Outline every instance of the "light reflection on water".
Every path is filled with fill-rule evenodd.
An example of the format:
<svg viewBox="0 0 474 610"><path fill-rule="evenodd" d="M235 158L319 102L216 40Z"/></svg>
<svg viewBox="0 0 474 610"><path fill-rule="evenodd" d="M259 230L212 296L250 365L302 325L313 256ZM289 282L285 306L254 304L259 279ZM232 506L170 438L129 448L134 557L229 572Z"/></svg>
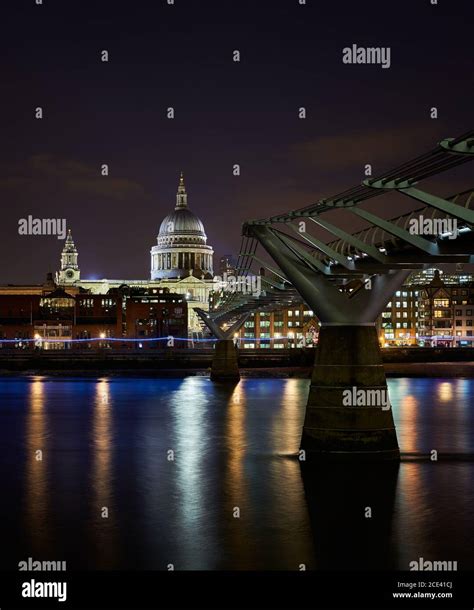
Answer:
<svg viewBox="0 0 474 610"><path fill-rule="evenodd" d="M0 466L5 498L0 509L2 540L1 567L10 567L25 556L67 560L72 568L106 568L166 569L170 563L177 569L297 569L301 563L309 567L385 567L407 569L409 561L420 557L458 561L460 568L474 567L468 540L472 540L474 517L474 461L403 461L398 469L334 468L327 466L302 476L297 455L309 381L296 379L246 379L235 385L214 384L202 376L179 379L54 379L39 378L5 378L0 380L0 437L5 457ZM474 453L473 379L390 379L389 388L401 450L407 453ZM370 520L364 519L363 508L371 505L375 516ZM42 460L36 460L36 450L42 450Z"/></svg>

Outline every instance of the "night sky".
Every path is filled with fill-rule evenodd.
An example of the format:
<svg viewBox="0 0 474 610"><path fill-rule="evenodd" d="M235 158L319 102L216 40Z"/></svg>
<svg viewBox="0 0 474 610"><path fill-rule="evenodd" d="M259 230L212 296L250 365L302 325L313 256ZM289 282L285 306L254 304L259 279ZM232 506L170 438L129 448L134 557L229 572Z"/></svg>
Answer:
<svg viewBox="0 0 474 610"><path fill-rule="evenodd" d="M204 221L209 243L216 250L215 269L220 255L238 252L242 223L247 219L261 217L308 205L321 197L333 195L360 182L365 163L372 163L376 174L431 149L440 138L457 136L474 127L474 54L472 36L473 0L440 0L434 7L429 0L309 0L302 7L297 0L177 0L170 7L165 0L44 0L40 7L32 0L2 3L1 34L0 195L1 200L0 283L42 283L47 272L57 270L62 243L55 236L27 237L18 235L18 219L31 215L42 218L66 218L77 245L82 278L149 278L150 255L162 218L174 208L179 172L184 171L191 209ZM391 67L342 64L342 48L353 45L391 47ZM474 186L470 164L433 184L446 195ZM395 198L375 200L386 216L405 211ZM102 178L99 166L107 162L111 175ZM35 107L43 106L44 119L35 120ZM300 106L307 108L307 120L297 118ZM100 62L100 51L109 51L109 63ZM439 119L430 119L430 107L438 107ZM233 164L241 164L241 177L233 176ZM175 120L166 117L168 106L175 107ZM233 62L233 50L241 51L241 63Z"/></svg>

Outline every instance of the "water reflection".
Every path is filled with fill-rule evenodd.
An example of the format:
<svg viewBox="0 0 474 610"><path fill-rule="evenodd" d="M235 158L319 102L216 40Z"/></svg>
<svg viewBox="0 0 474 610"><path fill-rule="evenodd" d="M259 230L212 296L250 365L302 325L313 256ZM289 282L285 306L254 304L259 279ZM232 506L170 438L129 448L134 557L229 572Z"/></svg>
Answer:
<svg viewBox="0 0 474 610"><path fill-rule="evenodd" d="M208 458L209 454L216 454L218 447L211 440L207 431L213 416L213 409L223 407L212 404L209 400L209 394L204 383L209 381L193 377L184 379L179 388L173 395L170 405L173 421L173 442L169 445L175 452L176 459L175 463L176 471L176 479L178 498L175 509L178 513L176 521L177 527L175 535L180 542L179 559L179 569L191 568L198 560L205 569L212 569L213 564L212 550L215 545L215 526L212 513L214 508L209 502L209 485L207 468L211 467Z"/></svg>
<svg viewBox="0 0 474 610"><path fill-rule="evenodd" d="M91 511L93 527L92 533L95 538L94 542L97 547L97 568L110 568L114 566L114 559L116 552L116 541L115 537L116 515L112 486L112 455L113 447L112 414L113 406L109 380L103 379L97 382L95 388L95 398L92 422L92 450L93 454L92 477Z"/></svg>
<svg viewBox="0 0 474 610"><path fill-rule="evenodd" d="M25 487L26 492L24 520L24 531L30 535L32 547L36 553L40 553L47 549L51 539L48 516L49 495L48 480L48 464L50 460L47 430L47 416L45 402L45 385L42 377L36 377L27 387L29 394L25 436L26 454Z"/></svg>
<svg viewBox="0 0 474 610"><path fill-rule="evenodd" d="M393 512L399 467L399 463L371 464L325 464L318 467L306 466L302 463L302 472L313 532L316 556L316 568L321 569L355 570L360 569L393 569L397 566L393 548L391 544Z"/></svg>
<svg viewBox="0 0 474 610"><path fill-rule="evenodd" d="M438 388L438 395L440 403L448 403L452 402L453 398L453 381L447 381L445 382L439 383Z"/></svg>
<svg viewBox="0 0 474 610"><path fill-rule="evenodd" d="M9 449L8 462L26 465L22 468L3 468L2 475L11 494L0 506L0 520L14 531L23 530L27 535L2 546L2 564L7 564L13 547L21 556L68 559L68 568L115 568L165 569L170 562L178 569L298 569L301 563L310 568L406 568L407 562L419 557L458 560L463 567L474 567L468 543L474 533L474 463L443 458L444 453L474 454L474 414L470 402L474 389L474 380L390 379L390 394L402 453L427 453L435 447L442 458L436 463L411 461L392 466L330 466L302 471L297 457L308 389L307 379L242 379L237 385L213 384L207 378L189 377L185 379L31 379L0 380L0 396L9 396L0 407L6 425L0 428L0 442ZM109 509L109 519L102 519L101 508ZM16 489L22 489L24 504L20 503ZM35 459L37 449L42 451L42 460Z"/></svg>

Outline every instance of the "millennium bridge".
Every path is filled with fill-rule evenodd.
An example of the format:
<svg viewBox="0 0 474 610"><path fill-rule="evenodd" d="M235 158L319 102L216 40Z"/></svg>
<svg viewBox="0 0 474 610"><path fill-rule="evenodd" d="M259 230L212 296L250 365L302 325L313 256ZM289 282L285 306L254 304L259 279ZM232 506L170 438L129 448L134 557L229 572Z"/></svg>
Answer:
<svg viewBox="0 0 474 610"><path fill-rule="evenodd" d="M300 447L310 459L340 459L399 460L400 455L392 411L375 405L345 406L343 397L355 388L369 393L388 391L375 325L375 321L393 294L413 271L445 263L474 264L474 242L472 228L474 221L474 189L445 198L419 188L419 183L455 168L474 159L474 130L457 137L444 139L431 150L376 177L366 179L359 185L305 207L267 218L247 221L243 226L241 247L236 272L244 279L260 272L261 289L257 295L244 291L226 292L217 307L210 312L198 311L201 321L217 339L210 378L218 382L237 381L239 377L236 348L232 338L253 310L267 311L303 301L316 313L321 325ZM388 195L399 195L417 202L419 206L407 213L386 218L364 206L369 200ZM427 235L412 228L426 225L456 228ZM351 221L366 224L362 230L349 232L340 226L351 226ZM320 236L321 230L331 238Z"/></svg>

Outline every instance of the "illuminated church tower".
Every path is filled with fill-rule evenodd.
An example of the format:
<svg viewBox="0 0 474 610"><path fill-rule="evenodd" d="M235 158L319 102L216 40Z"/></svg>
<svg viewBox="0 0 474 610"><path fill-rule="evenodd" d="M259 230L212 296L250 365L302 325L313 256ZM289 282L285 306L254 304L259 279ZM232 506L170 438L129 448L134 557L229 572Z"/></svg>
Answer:
<svg viewBox="0 0 474 610"><path fill-rule="evenodd" d="M71 285L80 280L80 272L78 264L78 252L75 246L70 229L69 229L61 256L61 264L60 271L56 273L56 284L61 285Z"/></svg>

